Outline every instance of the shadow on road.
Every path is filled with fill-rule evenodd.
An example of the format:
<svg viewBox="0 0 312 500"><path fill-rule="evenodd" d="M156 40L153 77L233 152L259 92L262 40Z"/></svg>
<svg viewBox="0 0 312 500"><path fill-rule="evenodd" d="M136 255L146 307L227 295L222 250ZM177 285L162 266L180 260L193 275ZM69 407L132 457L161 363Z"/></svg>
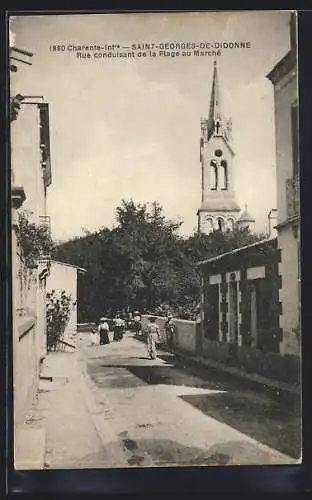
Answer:
<svg viewBox="0 0 312 500"><path fill-rule="evenodd" d="M207 415L275 449L298 460L300 455L301 441L300 426L300 419L299 415L287 415L284 410L276 403L272 401L266 401L228 392L208 395L186 395L180 396L183 400L189 403Z"/></svg>
<svg viewBox="0 0 312 500"><path fill-rule="evenodd" d="M268 446L296 459L300 456L301 440L300 408L296 407L288 408L272 398L267 397L255 390L252 383L235 379L231 375L223 373L215 369L195 367L176 356L171 354L162 354L158 357L166 364L154 364L148 361L142 365L142 360L147 358L135 356L123 359L117 358L108 358L106 364L103 358L96 364L88 364L88 370L89 374L98 387L113 388L132 388L147 385L167 384L181 387L181 399L211 417L235 429ZM183 395L183 386L210 390L225 391L221 393ZM158 453L163 453L161 449Z"/></svg>

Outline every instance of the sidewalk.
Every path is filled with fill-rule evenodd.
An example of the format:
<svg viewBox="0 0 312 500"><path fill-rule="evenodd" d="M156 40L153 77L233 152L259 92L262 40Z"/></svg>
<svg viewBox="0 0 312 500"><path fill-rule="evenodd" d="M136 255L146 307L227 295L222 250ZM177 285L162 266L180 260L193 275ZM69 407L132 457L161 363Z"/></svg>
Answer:
<svg viewBox="0 0 312 500"><path fill-rule="evenodd" d="M270 390L273 390L278 393L285 393L295 397L300 397L301 392L299 387L290 385L279 381L270 379L257 374L249 373L245 372L234 367L228 366L203 357L194 355L190 353L188 354L179 350L176 348L170 348L167 344L160 344L160 348L177 356L188 361L190 363L196 364L200 366L205 366L209 368L213 368L225 373L228 373L237 377L256 384L262 387L266 387ZM142 336L135 335L134 338L141 341L144 341Z"/></svg>
<svg viewBox="0 0 312 500"><path fill-rule="evenodd" d="M58 469L101 468L114 456L119 463L123 461L122 453L117 442L107 448L103 446L112 441L111 430L94 402L86 381L81 373L78 363L79 352L58 351L49 353L43 363L37 398L29 414L28 422L25 426L29 439L19 440L23 456L23 462L19 461L19 468L28 469ZM37 444L33 442L31 436L44 435L44 439Z"/></svg>

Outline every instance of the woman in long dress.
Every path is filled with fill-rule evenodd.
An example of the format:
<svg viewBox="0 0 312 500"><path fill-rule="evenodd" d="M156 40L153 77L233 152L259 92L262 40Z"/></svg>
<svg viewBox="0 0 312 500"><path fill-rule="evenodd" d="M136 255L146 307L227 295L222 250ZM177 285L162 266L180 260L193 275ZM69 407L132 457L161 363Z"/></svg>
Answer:
<svg viewBox="0 0 312 500"><path fill-rule="evenodd" d="M124 338L123 337L125 326L125 322L117 315L114 321L114 338L113 336L114 341L120 341Z"/></svg>
<svg viewBox="0 0 312 500"><path fill-rule="evenodd" d="M100 345L108 344L110 343L109 336L109 326L107 322L107 318L104 317L100 319L100 323L98 327L98 331L100 336Z"/></svg>

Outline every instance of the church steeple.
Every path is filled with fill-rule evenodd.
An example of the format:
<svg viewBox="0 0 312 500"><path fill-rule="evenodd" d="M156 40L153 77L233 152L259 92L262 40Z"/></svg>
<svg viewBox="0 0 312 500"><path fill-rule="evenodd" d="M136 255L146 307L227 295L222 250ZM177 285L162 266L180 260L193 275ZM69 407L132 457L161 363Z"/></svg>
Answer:
<svg viewBox="0 0 312 500"><path fill-rule="evenodd" d="M208 141L214 132L219 135L222 123L221 99L218 74L217 64L214 60L213 74L211 95L209 112L208 123Z"/></svg>
<svg viewBox="0 0 312 500"><path fill-rule="evenodd" d="M234 186L233 165L234 152L231 142L231 132L232 124L230 120L226 120L222 106L218 70L216 61L214 61L213 70L209 114L207 118L201 118L200 158L202 170L202 202L198 212L198 226L199 232L210 232L214 230L224 230L227 228L232 229L236 224L240 208L236 201Z"/></svg>
<svg viewBox="0 0 312 500"><path fill-rule="evenodd" d="M226 119L222 107L222 101L219 80L218 70L216 61L214 61L213 66L213 70L212 85L209 111L208 120L202 120L202 130L204 137L205 142L210 140L212 136L217 136L222 137L228 142L232 141L231 140L232 123L231 119Z"/></svg>

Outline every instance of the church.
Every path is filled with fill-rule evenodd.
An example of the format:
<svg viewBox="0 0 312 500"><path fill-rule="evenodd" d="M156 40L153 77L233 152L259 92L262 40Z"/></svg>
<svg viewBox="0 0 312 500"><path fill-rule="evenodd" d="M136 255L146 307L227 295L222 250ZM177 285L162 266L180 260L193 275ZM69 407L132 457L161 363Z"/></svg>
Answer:
<svg viewBox="0 0 312 500"><path fill-rule="evenodd" d="M201 205L197 213L198 219L198 232L208 234L215 230L225 231L228 229L232 230L236 227L252 227L255 221L252 216L248 213L247 206L242 211L236 199L234 184L233 167L234 152L232 141L232 122L230 118L226 118L222 111L220 92L217 63L214 61L210 106L208 118L201 118L200 158L201 168Z"/></svg>

